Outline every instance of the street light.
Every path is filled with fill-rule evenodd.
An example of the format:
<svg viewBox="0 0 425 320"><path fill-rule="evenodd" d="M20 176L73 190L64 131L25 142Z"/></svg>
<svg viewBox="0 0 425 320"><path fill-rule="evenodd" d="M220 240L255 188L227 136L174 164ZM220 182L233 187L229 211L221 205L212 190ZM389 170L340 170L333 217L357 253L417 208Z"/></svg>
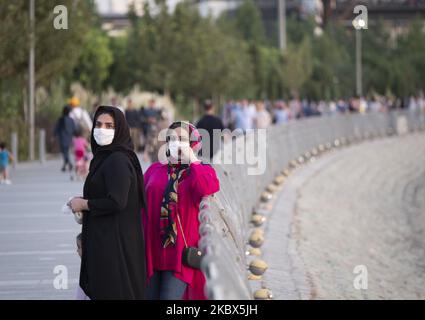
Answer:
<svg viewBox="0 0 425 320"><path fill-rule="evenodd" d="M278 10L279 30L279 46L282 51L285 52L286 48L286 4L285 0L277 0L278 2Z"/></svg>
<svg viewBox="0 0 425 320"><path fill-rule="evenodd" d="M365 20L360 18L361 19L356 19L352 22L356 30L356 84L356 93L358 96L362 96L363 92L362 91L362 43L361 30L366 27L366 22Z"/></svg>
<svg viewBox="0 0 425 320"><path fill-rule="evenodd" d="M29 74L28 81L28 89L29 105L28 103L29 111L29 159L32 161L35 157L35 103L34 99L35 95L35 73L34 69L35 59L35 7L34 0L29 0L29 14L30 34L29 41L30 39L29 57L29 61L28 70Z"/></svg>

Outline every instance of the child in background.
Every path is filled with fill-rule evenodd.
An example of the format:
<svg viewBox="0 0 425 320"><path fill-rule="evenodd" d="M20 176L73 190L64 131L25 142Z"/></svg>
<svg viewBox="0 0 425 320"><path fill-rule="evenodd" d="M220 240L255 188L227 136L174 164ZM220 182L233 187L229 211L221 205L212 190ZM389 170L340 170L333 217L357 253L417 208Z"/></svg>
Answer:
<svg viewBox="0 0 425 320"><path fill-rule="evenodd" d="M73 139L73 144L75 160L75 171L76 175L80 180L84 180L87 175L88 171L88 160L87 149L89 145L89 144L85 137L83 137L81 131L78 131Z"/></svg>
<svg viewBox="0 0 425 320"><path fill-rule="evenodd" d="M78 286L76 296L76 300L90 300L90 299L84 292L78 284ZM82 233L78 234L76 238L77 248L77 252L81 259L82 255Z"/></svg>
<svg viewBox="0 0 425 320"><path fill-rule="evenodd" d="M13 157L10 152L6 149L6 145L3 141L0 144L0 183L10 185L11 183L9 176L8 169L9 163L14 161Z"/></svg>

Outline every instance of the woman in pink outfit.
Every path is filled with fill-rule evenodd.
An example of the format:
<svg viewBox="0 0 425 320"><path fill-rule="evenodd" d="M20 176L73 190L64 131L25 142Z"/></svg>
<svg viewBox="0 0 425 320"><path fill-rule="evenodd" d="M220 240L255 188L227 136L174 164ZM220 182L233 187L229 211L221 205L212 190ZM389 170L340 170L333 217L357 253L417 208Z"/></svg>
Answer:
<svg viewBox="0 0 425 320"><path fill-rule="evenodd" d="M198 247L199 235L199 223L198 216L200 203L203 197L213 194L219 190L219 182L212 166L201 163L196 156L201 148L201 137L196 127L187 122L174 122L167 131L167 163L156 162L149 167L145 174L145 188L147 196L147 211L142 210L146 245L147 289L147 298L164 300L193 299L206 299L204 292L205 277L200 270L187 265L182 262L182 255L185 247Z"/></svg>

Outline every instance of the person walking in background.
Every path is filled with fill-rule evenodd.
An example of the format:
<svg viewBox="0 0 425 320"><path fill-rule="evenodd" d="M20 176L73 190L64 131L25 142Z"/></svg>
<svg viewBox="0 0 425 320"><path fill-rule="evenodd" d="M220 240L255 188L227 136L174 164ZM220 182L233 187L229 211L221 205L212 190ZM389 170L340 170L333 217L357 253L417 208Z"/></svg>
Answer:
<svg viewBox="0 0 425 320"><path fill-rule="evenodd" d="M294 118L297 119L301 118L303 116L303 112L301 103L297 95L295 95L289 102L289 111Z"/></svg>
<svg viewBox="0 0 425 320"><path fill-rule="evenodd" d="M156 108L156 103L155 99L150 99L148 103L148 107L144 109L144 113L146 121L145 139L144 162L152 162L157 161L157 154L158 130L158 125L159 111L157 107Z"/></svg>
<svg viewBox="0 0 425 320"><path fill-rule="evenodd" d="M256 104L256 114L254 119L255 127L255 128L259 129L263 129L268 128L271 124L272 120L269 112L266 110L264 102L260 101L259 100Z"/></svg>
<svg viewBox="0 0 425 320"><path fill-rule="evenodd" d="M8 170L9 164L9 163L14 161L12 154L8 151L6 147L6 143L2 142L0 142L0 183L3 184L10 185L11 183Z"/></svg>
<svg viewBox="0 0 425 320"><path fill-rule="evenodd" d="M203 151L207 150L210 154L200 154L206 159L212 159L216 151L220 148L221 136L221 131L224 130L224 126L222 120L218 117L214 115L214 107L211 100L207 100L204 104L204 111L205 113L197 123L196 125L198 129L202 129L206 131L201 133L204 146ZM214 137L214 130L220 130L220 137ZM209 145L204 145L207 141ZM204 135L208 135L207 137Z"/></svg>
<svg viewBox="0 0 425 320"><path fill-rule="evenodd" d="M163 138L163 133L166 131L173 121L172 116L167 108L163 107L164 108L161 108L159 112L159 116L157 124L157 128L158 134L157 141L155 145L155 151L153 152L153 156L152 161L158 161L159 157L158 157L160 149L166 143Z"/></svg>
<svg viewBox="0 0 425 320"><path fill-rule="evenodd" d="M213 194L219 190L219 182L214 169L211 165L201 163L197 155L202 146L201 137L195 126L187 122L177 121L170 126L166 136L167 144L167 158L165 163L157 162L152 164L145 173L145 186L147 197L147 209L142 210L146 244L147 278L147 299L171 300L188 299L206 299L204 292L205 278L199 267L191 264L183 256L189 253L186 248L197 248L200 237L198 216L200 203L203 197ZM201 251L190 251L197 254Z"/></svg>
<svg viewBox="0 0 425 320"><path fill-rule="evenodd" d="M140 128L140 134L141 132L140 138L141 150L144 154L145 151L147 138L147 123L146 110L145 106L142 105L139 109L138 111Z"/></svg>
<svg viewBox="0 0 425 320"><path fill-rule="evenodd" d="M99 105L99 101L95 101L92 105L91 111L90 111L89 115L92 122L93 122L94 116L96 112L97 108Z"/></svg>
<svg viewBox="0 0 425 320"><path fill-rule="evenodd" d="M235 129L240 129L245 133L246 131L254 128L255 107L252 103L251 105L248 100L245 99L241 101L233 111L233 118L235 122Z"/></svg>
<svg viewBox="0 0 425 320"><path fill-rule="evenodd" d="M236 108L236 104L234 100L228 100L224 105L222 111L222 119L224 127L232 131L233 131L235 127L234 122L234 117L233 119L234 114L233 110Z"/></svg>
<svg viewBox="0 0 425 320"><path fill-rule="evenodd" d="M110 106L100 106L97 110L94 118L95 124L91 136L91 147L94 157L90 164L90 169L84 185L83 197L75 197L70 200L69 204L73 212L83 212L82 235L82 256L79 283L84 292L91 300L100 299L145 299L145 247L141 214L142 207L146 206L142 169L137 156L134 152L128 126L124 115L118 108Z"/></svg>
<svg viewBox="0 0 425 320"><path fill-rule="evenodd" d="M70 116L74 121L77 130L81 131L82 135L87 138L91 135L90 134L93 124L92 120L88 112L80 106L80 100L76 97L72 97L69 101L69 105L71 108Z"/></svg>
<svg viewBox="0 0 425 320"><path fill-rule="evenodd" d="M284 101L276 101L274 105L274 120L275 124L279 124L286 123L290 120L291 115L288 107Z"/></svg>
<svg viewBox="0 0 425 320"><path fill-rule="evenodd" d="M127 107L125 111L125 116L128 124L130 128L130 133L134 146L136 152L140 151L141 139L141 132L140 127L141 127L139 111L134 108L132 100L129 98L127 101Z"/></svg>
<svg viewBox="0 0 425 320"><path fill-rule="evenodd" d="M112 96L110 100L110 102L111 106L115 107L119 105L118 100L119 99L115 96Z"/></svg>
<svg viewBox="0 0 425 320"><path fill-rule="evenodd" d="M337 103L337 111L341 113L347 113L349 108L348 109L348 105L344 100L340 99L339 99Z"/></svg>
<svg viewBox="0 0 425 320"><path fill-rule="evenodd" d="M60 148L63 158L63 162L62 171L65 172L67 165L70 172L72 170L73 166L70 160L69 154L69 150L72 142L72 139L76 131L76 127L74 122L70 115L71 109L69 106L65 106L62 112L62 116L58 120L55 127L54 131L54 135L58 138Z"/></svg>

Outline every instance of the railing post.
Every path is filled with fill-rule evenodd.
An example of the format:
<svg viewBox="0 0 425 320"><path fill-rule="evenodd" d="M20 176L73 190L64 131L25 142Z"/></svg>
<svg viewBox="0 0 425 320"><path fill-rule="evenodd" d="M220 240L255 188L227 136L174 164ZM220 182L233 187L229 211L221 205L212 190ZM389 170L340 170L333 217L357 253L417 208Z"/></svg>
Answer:
<svg viewBox="0 0 425 320"><path fill-rule="evenodd" d="M44 164L46 160L46 142L45 144L46 137L46 133L45 129L40 129L39 134L39 159L42 164Z"/></svg>
<svg viewBox="0 0 425 320"><path fill-rule="evenodd" d="M13 164L13 168L15 168L15 166L18 162L18 134L15 132L14 131L11 135L11 149L14 160Z"/></svg>

